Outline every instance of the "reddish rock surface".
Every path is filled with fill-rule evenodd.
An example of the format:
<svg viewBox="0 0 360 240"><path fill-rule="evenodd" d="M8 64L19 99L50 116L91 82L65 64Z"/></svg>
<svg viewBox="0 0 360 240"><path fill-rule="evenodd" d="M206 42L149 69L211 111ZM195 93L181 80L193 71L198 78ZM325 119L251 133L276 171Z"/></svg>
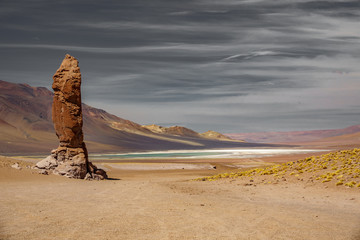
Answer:
<svg viewBox="0 0 360 240"><path fill-rule="evenodd" d="M81 99L81 76L80 69L78 65L78 60L67 54L65 58L56 72L53 77L53 83L52 87L54 91L54 95L52 109L52 118L55 130L60 142L59 147L52 151L51 155L38 163L36 167L40 169L53 170L53 174L63 175L71 178L90 179L102 179L107 178L106 172L97 168L88 161L88 154L85 143L83 141L83 133L82 129L83 123Z"/></svg>
<svg viewBox="0 0 360 240"><path fill-rule="evenodd" d="M77 59L67 54L65 58L53 77L53 83L52 87L54 91L54 94L52 110L52 117L56 133L60 141L60 147L68 147L77 148L82 147L83 141L83 134L82 130L83 122L81 104L81 92L80 88L81 84L81 74Z"/></svg>

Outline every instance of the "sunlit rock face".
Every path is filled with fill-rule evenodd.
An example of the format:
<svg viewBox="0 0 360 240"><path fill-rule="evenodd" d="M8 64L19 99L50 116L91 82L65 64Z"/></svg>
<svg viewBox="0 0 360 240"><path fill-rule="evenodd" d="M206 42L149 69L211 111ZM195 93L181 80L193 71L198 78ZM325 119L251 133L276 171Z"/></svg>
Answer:
<svg viewBox="0 0 360 240"><path fill-rule="evenodd" d="M54 91L54 94L52 110L52 117L56 133L59 139L61 147L81 148L83 143L83 135L82 128L83 122L81 104L81 76L80 69L78 65L78 60L67 54L65 58L56 72L53 77L53 83L52 87Z"/></svg>
<svg viewBox="0 0 360 240"><path fill-rule="evenodd" d="M72 178L89 179L103 179L107 178L106 172L98 168L88 161L88 154L85 143L82 129L83 123L81 99L81 75L78 60L67 54L64 59L59 68L53 76L53 83L52 87L54 91L54 95L52 109L52 118L56 134L59 139L59 147L51 152L51 155L37 163L36 168L50 170L55 174L62 175Z"/></svg>

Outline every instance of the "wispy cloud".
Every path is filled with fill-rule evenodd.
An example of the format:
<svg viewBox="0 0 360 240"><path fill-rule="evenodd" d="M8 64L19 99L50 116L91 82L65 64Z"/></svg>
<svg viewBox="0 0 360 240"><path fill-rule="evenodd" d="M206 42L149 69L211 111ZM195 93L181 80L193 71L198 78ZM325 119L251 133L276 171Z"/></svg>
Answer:
<svg viewBox="0 0 360 240"><path fill-rule="evenodd" d="M179 16L188 15L194 13L191 11L175 11L177 12L172 12L168 13L168 15Z"/></svg>
<svg viewBox="0 0 360 240"><path fill-rule="evenodd" d="M118 54L125 53L147 52L162 51L194 51L196 52L201 51L205 51L211 49L211 50L220 51L227 48L226 46L217 45L219 46L200 44L172 44L153 46L147 46L125 47L88 47L65 45L61 45L39 44L6 44L8 43L2 44L0 42L0 48L18 48L41 49L65 50L81 52L98 53Z"/></svg>
<svg viewBox="0 0 360 240"><path fill-rule="evenodd" d="M86 101L127 118L142 123L171 122L188 126L201 131L211 128L221 131L280 130L284 127L291 129L322 128L344 127L358 120L359 109L352 107L354 102L360 102L359 70L360 48L360 7L358 1L336 1L282 0L276 1L254 0L198 0L168 1L158 0L150 1L134 0L110 1L80 0L48 1L44 0L30 1L0 1L0 49L2 56L0 60L0 79L38 84L48 84L62 54L69 53L79 58L84 82L82 91Z"/></svg>
<svg viewBox="0 0 360 240"><path fill-rule="evenodd" d="M257 57L266 56L270 56L281 55L281 53L280 52L276 52L267 50L262 50L258 51L254 51L246 54L236 54L222 59L221 61L241 60L248 60Z"/></svg>

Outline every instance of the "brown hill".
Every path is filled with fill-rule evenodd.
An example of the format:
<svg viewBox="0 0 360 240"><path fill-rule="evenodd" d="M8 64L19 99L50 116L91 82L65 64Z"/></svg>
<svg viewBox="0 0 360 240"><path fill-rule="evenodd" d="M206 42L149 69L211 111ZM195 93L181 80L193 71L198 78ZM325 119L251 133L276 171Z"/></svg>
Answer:
<svg viewBox="0 0 360 240"><path fill-rule="evenodd" d="M302 131L278 132L266 132L244 133L237 133L225 134L234 139L244 139L245 141L261 143L292 143L307 142L311 142L319 140L324 138L328 138L345 135L349 134L360 133L360 125L356 125L341 129L320 130Z"/></svg>
<svg viewBox="0 0 360 240"><path fill-rule="evenodd" d="M165 127L153 124L151 125L143 125L143 127L149 130L154 133L167 134L167 135L182 136L200 138L210 139L214 140L225 141L231 141L244 142L243 140L239 140L233 139L220 133L210 130L206 132L202 133L198 133L188 128L179 126Z"/></svg>
<svg viewBox="0 0 360 240"><path fill-rule="evenodd" d="M206 137L204 138L215 139L226 141L233 141L236 139L230 138L230 137L215 131L209 130L209 131L202 133L201 132L201 136ZM239 139L239 140L236 141L244 142L246 141L242 140Z"/></svg>
<svg viewBox="0 0 360 240"><path fill-rule="evenodd" d="M228 141L222 141L211 139L205 139L199 134L189 129L179 126L167 128L163 133L160 127L158 132L128 120L122 119L103 110L94 108L83 103L83 112L84 124L83 128L86 142L90 152L121 152L155 150L186 149L217 148L244 147L254 146L251 144ZM51 116L52 94L48 89L41 87L32 87L26 84L18 84L0 81L0 154L41 154L48 153L52 148L56 148L58 143L57 138L54 132Z"/></svg>
<svg viewBox="0 0 360 240"><path fill-rule="evenodd" d="M143 127L151 131L151 132L163 134L179 136L196 137L198 138L202 136L198 133L188 128L179 126L165 127L160 126L153 124L151 125L144 125Z"/></svg>

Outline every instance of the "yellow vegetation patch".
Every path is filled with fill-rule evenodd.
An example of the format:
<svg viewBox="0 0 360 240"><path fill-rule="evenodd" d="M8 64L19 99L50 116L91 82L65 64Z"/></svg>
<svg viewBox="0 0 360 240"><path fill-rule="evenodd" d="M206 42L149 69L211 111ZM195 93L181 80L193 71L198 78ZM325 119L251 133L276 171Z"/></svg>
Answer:
<svg viewBox="0 0 360 240"><path fill-rule="evenodd" d="M225 173L213 176L195 179L201 181L212 181L225 178L251 178L264 176L260 183L276 183L280 181L287 181L287 179L295 179L303 181L305 180L313 182L327 183L331 183L337 186L355 187L360 189L360 149L353 149L351 150L344 150L330 153L318 156L313 156L293 162L289 162L281 164L277 164L269 167L260 168L256 168L248 170L231 173Z"/></svg>

